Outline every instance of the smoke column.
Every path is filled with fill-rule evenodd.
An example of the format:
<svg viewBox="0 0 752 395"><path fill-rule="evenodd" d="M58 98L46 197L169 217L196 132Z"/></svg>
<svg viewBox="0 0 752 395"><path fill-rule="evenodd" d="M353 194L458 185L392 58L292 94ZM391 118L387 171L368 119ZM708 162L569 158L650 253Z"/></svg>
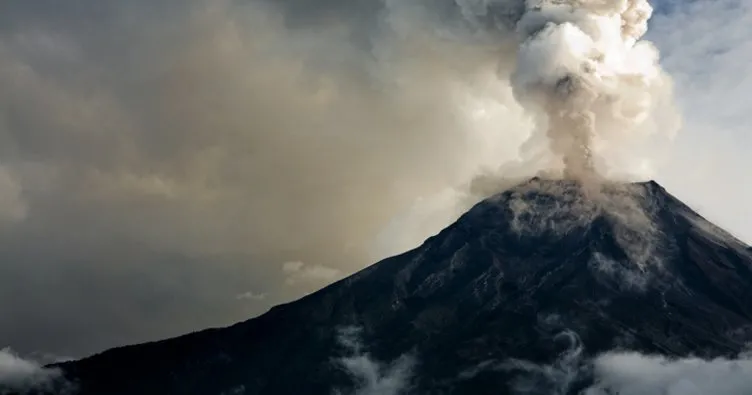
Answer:
<svg viewBox="0 0 752 395"><path fill-rule="evenodd" d="M501 5L510 6L508 14L514 15L510 27L516 32L519 46L515 65L511 77L511 84L516 98L530 113L537 115L538 132L548 137L555 163L548 164L547 169L563 169L563 176L569 178L582 178L595 175L600 145L607 140L631 139L635 135L649 133L651 117L664 94L670 90L670 80L658 63L658 52L652 44L641 39L647 30L647 22L652 14L652 7L644 0L525 0L524 6L518 1Z"/></svg>

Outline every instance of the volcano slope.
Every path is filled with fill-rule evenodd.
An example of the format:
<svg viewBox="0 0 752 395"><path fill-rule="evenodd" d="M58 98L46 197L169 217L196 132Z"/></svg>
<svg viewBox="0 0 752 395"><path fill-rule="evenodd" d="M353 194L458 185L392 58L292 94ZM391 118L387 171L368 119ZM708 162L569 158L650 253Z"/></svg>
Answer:
<svg viewBox="0 0 752 395"><path fill-rule="evenodd" d="M516 373L504 361L526 361L530 364L549 364L576 347L586 359L617 348L670 356L728 356L738 354L752 337L752 255L748 247L698 215L654 182L584 186L576 182L534 179L480 202L450 226L412 251L384 260L300 300L273 308L262 316L222 329L211 329L168 340L110 350L83 360L57 365L83 395L118 394L329 394L337 387L346 392L359 384L337 361L352 351L342 347L341 328L358 328L359 340L369 359L380 361L405 361L405 355L414 358L410 377L404 378L413 394L511 394L510 384ZM592 379L586 374L577 374L566 393L575 393Z"/></svg>

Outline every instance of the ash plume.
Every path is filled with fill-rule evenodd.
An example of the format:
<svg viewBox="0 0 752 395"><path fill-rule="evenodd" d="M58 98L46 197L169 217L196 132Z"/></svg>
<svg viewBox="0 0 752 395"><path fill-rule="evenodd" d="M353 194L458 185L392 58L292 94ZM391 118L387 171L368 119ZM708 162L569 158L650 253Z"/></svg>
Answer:
<svg viewBox="0 0 752 395"><path fill-rule="evenodd" d="M658 51L650 42L643 40L653 9L646 0L553 0L499 1L488 0L485 10L501 7L506 11L503 25L516 34L518 46L510 80L516 98L528 112L535 115L537 133L546 136L552 156L545 170L559 172L566 178L581 178L598 173L606 173L605 164L613 153L657 131L657 124L670 135L678 128L678 118L672 108L672 81L660 66ZM631 172L626 169L615 169L619 172Z"/></svg>

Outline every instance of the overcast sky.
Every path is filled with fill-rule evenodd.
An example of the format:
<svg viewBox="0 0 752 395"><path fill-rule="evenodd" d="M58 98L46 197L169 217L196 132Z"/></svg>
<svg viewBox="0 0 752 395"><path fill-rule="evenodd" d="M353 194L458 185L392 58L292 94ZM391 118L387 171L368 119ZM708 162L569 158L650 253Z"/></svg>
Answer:
<svg viewBox="0 0 752 395"><path fill-rule="evenodd" d="M10 346L22 353L41 352L77 357L117 345L163 338L206 327L226 325L259 314L273 305L316 289L385 256L410 248L448 223L467 206L483 196L462 188L484 169L494 170L515 158L530 126L503 79L494 74L509 60L493 31L486 38L456 33L451 1L410 2L363 0L244 2L185 0L78 1L14 0L0 2L0 346ZM649 36L661 50L665 68L673 75L684 124L673 145L654 159L667 159L654 176L675 195L746 241L752 241L750 159L752 110L752 11L748 3L733 0L659 1ZM418 5L430 3L435 10L428 12Z"/></svg>

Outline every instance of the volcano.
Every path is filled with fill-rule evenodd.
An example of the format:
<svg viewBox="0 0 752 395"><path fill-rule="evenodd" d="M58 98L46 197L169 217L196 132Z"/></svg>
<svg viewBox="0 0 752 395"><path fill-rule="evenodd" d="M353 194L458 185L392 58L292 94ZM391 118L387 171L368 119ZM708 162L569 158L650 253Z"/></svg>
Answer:
<svg viewBox="0 0 752 395"><path fill-rule="evenodd" d="M480 202L451 225L409 252L381 261L353 275L294 302L275 307L259 317L222 329L211 329L168 340L113 349L88 358L55 366L81 395L164 394L318 394L347 393L381 373L364 369L360 379L344 369L365 361L382 361L382 370L410 368L400 379L415 394L508 394L518 373L508 361L523 361L527 364L553 364L576 349L583 360L616 349L671 356L717 357L738 355L752 338L752 254L749 247L701 217L655 182L585 185L578 182L535 178ZM562 393L575 393L592 379L584 369ZM382 394L390 394L388 381Z"/></svg>

